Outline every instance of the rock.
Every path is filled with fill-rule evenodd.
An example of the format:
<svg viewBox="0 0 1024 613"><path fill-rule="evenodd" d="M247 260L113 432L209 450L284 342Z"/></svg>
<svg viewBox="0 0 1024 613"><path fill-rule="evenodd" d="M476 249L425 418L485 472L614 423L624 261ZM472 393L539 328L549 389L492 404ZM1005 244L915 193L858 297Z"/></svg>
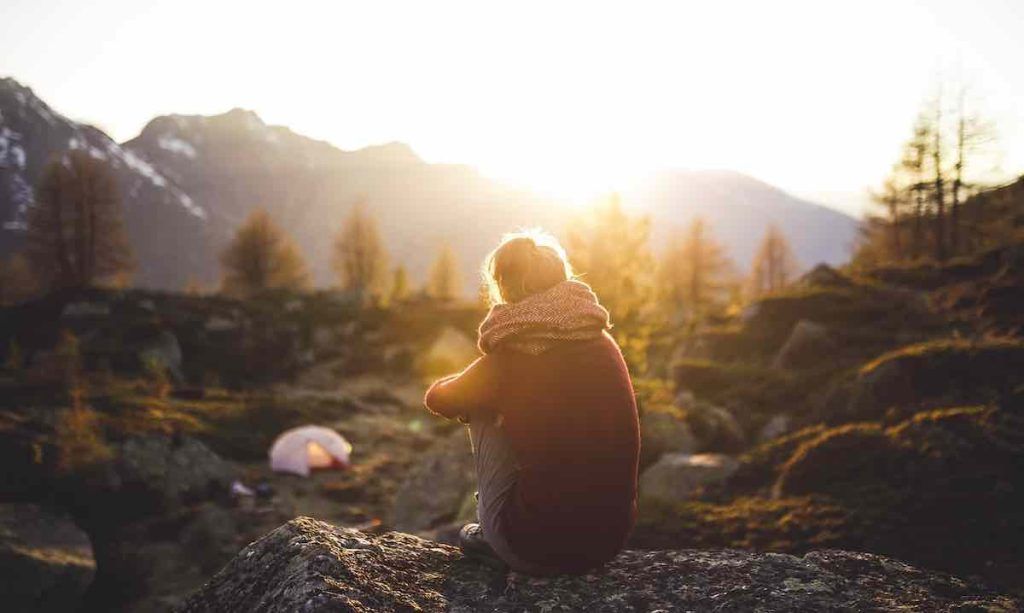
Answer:
<svg viewBox="0 0 1024 613"><path fill-rule="evenodd" d="M182 352L177 337L169 331L163 330L153 339L147 342L139 351L139 360L144 364L154 364L166 370L173 380L178 384L184 380L182 370Z"/></svg>
<svg viewBox="0 0 1024 613"><path fill-rule="evenodd" d="M203 324L207 332L226 332L236 330L240 328L240 323L236 320L218 316L212 316Z"/></svg>
<svg viewBox="0 0 1024 613"><path fill-rule="evenodd" d="M148 510L165 511L176 509L189 502L225 495L234 476L229 465L201 442L189 437L174 437L153 435L128 438L120 447L117 461L112 468L115 490L140 498L139 502Z"/></svg>
<svg viewBox="0 0 1024 613"><path fill-rule="evenodd" d="M720 454L696 454L672 453L664 456L653 465L645 470L639 478L639 494L642 499L676 502L692 499L699 489L705 486L723 481L736 472L740 463L732 457Z"/></svg>
<svg viewBox="0 0 1024 613"><path fill-rule="evenodd" d="M389 526L407 531L427 530L455 518L467 494L473 491L475 480L475 468L468 433L465 428L460 428L444 440L440 441L424 454L399 486L388 519Z"/></svg>
<svg viewBox="0 0 1024 613"><path fill-rule="evenodd" d="M196 589L234 556L242 546L251 541L242 531L247 523L252 521L252 515L245 514L246 522L238 522L232 510L210 502L203 502L172 515L156 516L94 533L98 573L88 594L83 611L166 611L183 602L188 593Z"/></svg>
<svg viewBox="0 0 1024 613"><path fill-rule="evenodd" d="M67 303L61 312L61 319L107 318L111 313L111 308L109 304L101 302L96 302L81 301Z"/></svg>
<svg viewBox="0 0 1024 613"><path fill-rule="evenodd" d="M198 564L210 573L215 570L238 549L234 543L239 531L234 514L228 509L213 503L204 503L196 511L191 521L181 532L179 538L185 548L191 553L193 563Z"/></svg>
<svg viewBox="0 0 1024 613"><path fill-rule="evenodd" d="M1024 383L1024 342L1014 339L996 339L980 341L954 340L936 341L909 346L884 355L862 368L855 382L844 414L827 416L832 423L878 419L890 409L909 408L911 412L921 407L965 406L990 402Z"/></svg>
<svg viewBox="0 0 1024 613"><path fill-rule="evenodd" d="M740 320L743 325L746 325L760 315L761 307L760 303L754 302L743 308L740 314Z"/></svg>
<svg viewBox="0 0 1024 613"><path fill-rule="evenodd" d="M797 369L814 367L829 363L835 348L835 344L826 327L808 320L801 320L794 327L788 338L777 353L773 361L773 367L783 369Z"/></svg>
<svg viewBox="0 0 1024 613"><path fill-rule="evenodd" d="M674 401L675 405L679 407L688 407L696 404L696 397L693 392L682 388L677 394Z"/></svg>
<svg viewBox="0 0 1024 613"><path fill-rule="evenodd" d="M151 299L147 298L143 299L136 303L136 307L140 310L145 311L151 313L156 313L157 310L155 302Z"/></svg>
<svg viewBox="0 0 1024 613"><path fill-rule="evenodd" d="M850 287L854 285L853 281L845 275L839 272L827 264L821 263L805 274L798 281L800 285L815 287Z"/></svg>
<svg viewBox="0 0 1024 613"><path fill-rule="evenodd" d="M758 443L764 443L784 435L790 430L791 422L791 418L785 414L780 414L772 417L761 429L758 435Z"/></svg>
<svg viewBox="0 0 1024 613"><path fill-rule="evenodd" d="M300 516L246 547L178 610L184 613L274 611L447 611L465 613L476 611L588 611L594 613L629 611L816 611L909 609L935 611L972 610L1016 610L1022 602L946 574L922 570L883 556L834 550L814 551L802 556L723 550L626 551L600 570L581 577L530 578L514 573L506 575L463 557L458 549L395 532L372 536Z"/></svg>
<svg viewBox="0 0 1024 613"><path fill-rule="evenodd" d="M337 342L335 332L332 328L324 326L318 326L313 330L312 337L312 341L313 345L317 350L321 350L329 348Z"/></svg>
<svg viewBox="0 0 1024 613"><path fill-rule="evenodd" d="M876 422L849 424L824 430L818 435L804 440L782 466L774 489L777 498L808 496L836 501L863 522L863 528L855 528L843 535L851 547L882 552L933 567L1006 578L1024 576L1019 553L1020 536L1024 531L1024 394L998 405L924 411L888 428Z"/></svg>
<svg viewBox="0 0 1024 613"><path fill-rule="evenodd" d="M689 426L682 417L665 411L645 411L641 417L641 465L648 465L667 453L682 453L691 454L697 452L697 442Z"/></svg>
<svg viewBox="0 0 1024 613"><path fill-rule="evenodd" d="M0 602L4 611L61 611L76 610L83 595L93 580L96 569L90 539L66 517L32 504L2 504L0 508Z"/></svg>
<svg viewBox="0 0 1024 613"><path fill-rule="evenodd" d="M678 403L681 398L677 398L677 405L681 407L685 415L685 420L695 436L697 441L697 450L704 452L708 451L734 453L743 449L746 445L746 436L742 427L729 410L704 401L697 400L684 404Z"/></svg>

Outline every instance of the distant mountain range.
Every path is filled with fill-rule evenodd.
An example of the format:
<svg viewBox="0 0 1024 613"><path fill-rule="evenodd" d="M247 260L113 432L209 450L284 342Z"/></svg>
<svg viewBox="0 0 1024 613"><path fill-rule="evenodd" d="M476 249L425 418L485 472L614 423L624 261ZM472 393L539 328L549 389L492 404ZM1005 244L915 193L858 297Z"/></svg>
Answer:
<svg viewBox="0 0 1024 613"><path fill-rule="evenodd" d="M534 193L488 179L469 166L425 163L406 145L397 142L348 152L277 126L267 126L254 112L238 109L217 116L158 116L136 138L119 145L96 128L67 120L12 78L0 79L0 255L19 249L33 188L47 160L67 148L83 148L112 162L125 200L126 221L138 261L137 284L176 289L190 281L212 284L219 278L219 254L240 222L255 208L266 208L301 246L319 284L331 284L330 244L347 211L360 199L376 215L393 262L406 265L414 279L422 279L442 242L449 242L461 259L467 292L476 288L478 263L503 233L520 227L542 226L558 233L574 212ZM652 215L656 246L672 227L682 225L695 214L703 215L740 266L746 266L768 224L777 223L789 238L799 260L807 267L821 261L836 264L846 260L858 222L843 213L802 200L740 173L667 171L656 174L622 195L631 209Z"/></svg>

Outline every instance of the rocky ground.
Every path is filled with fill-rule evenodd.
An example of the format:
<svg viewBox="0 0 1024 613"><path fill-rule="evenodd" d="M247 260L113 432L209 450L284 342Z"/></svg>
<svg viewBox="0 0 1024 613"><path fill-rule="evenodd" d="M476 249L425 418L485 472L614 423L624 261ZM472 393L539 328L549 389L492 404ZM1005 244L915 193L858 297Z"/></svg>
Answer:
<svg viewBox="0 0 1024 613"><path fill-rule="evenodd" d="M457 369L470 359L475 308L378 312L350 308L339 295L276 296L248 305L218 298L115 291L56 297L2 313L0 391L0 518L21 518L30 507L45 527L0 520L0 559L4 575L28 577L7 602L78 603L86 610L162 611L178 606L242 548L299 515L362 532L335 532L307 521L285 525L238 558L188 605L198 611L233 593L238 603L347 602L354 610L388 602L426 609L470 607L475 598L496 610L747 608L755 597L772 609L906 608L925 610L981 605L1013 611L1018 602L977 587L983 584L1019 598L1024 592L1024 496L1024 343L1012 288L1024 285L1024 255L1009 247L971 262L847 274L818 267L787 292L756 301L740 317L674 340L675 356L664 377L635 377L643 437L640 518L628 552L605 572L589 578L539 581L488 575L443 545L474 512L472 463L464 430L425 414L420 399L429 376ZM266 452L279 432L309 422L332 427L354 444L351 469L314 472L309 479L270 473ZM250 560L258 549L269 580L286 582L290 589L260 592ZM288 565L269 544L288 550L301 541L322 556ZM231 496L234 481L262 490L260 496ZM869 551L914 564L920 571L890 559L829 550ZM430 538L432 544L399 535L378 536L391 529ZM59 541L41 539L50 525ZM371 572L401 584L369 580Z"/></svg>
<svg viewBox="0 0 1024 613"><path fill-rule="evenodd" d="M189 598L180 612L266 611L592 611L596 612L709 610L720 611L962 611L966 610L1019 611L1021 601L941 573L925 571L882 556L833 550L811 552L801 556L721 550L625 551L602 570L580 577L536 578L502 573L464 558L457 549L400 533L371 536L307 518L294 519L244 549L202 589Z"/></svg>

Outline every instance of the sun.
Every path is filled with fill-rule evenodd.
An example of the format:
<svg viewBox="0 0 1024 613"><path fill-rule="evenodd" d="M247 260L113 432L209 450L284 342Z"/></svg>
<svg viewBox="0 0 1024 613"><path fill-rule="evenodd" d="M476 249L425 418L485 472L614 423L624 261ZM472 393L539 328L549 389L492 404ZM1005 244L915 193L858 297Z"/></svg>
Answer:
<svg viewBox="0 0 1024 613"><path fill-rule="evenodd" d="M622 191L634 183L645 173L643 169L605 163L597 160L588 161L582 154L571 163L524 163L519 159L506 159L499 163L490 163L479 166L482 173L491 178L514 187L528 190L568 208L585 208L611 192Z"/></svg>

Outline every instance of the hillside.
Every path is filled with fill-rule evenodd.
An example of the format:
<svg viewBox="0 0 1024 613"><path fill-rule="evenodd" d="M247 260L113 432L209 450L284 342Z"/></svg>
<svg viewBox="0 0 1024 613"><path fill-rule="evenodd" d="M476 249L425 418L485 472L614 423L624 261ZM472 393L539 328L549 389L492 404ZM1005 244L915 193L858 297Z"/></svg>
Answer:
<svg viewBox="0 0 1024 613"><path fill-rule="evenodd" d="M155 118L132 140L119 146L100 131L60 116L29 90L8 77L0 85L0 255L18 248L31 189L47 159L65 148L82 147L113 161L125 198L129 233L138 256L137 284L150 287L179 288L191 280L212 284L220 277L217 255L242 219L255 208L264 207L298 240L320 284L332 283L329 255L332 237L350 207L362 198L378 219L394 263L403 263L416 280L422 280L441 241L451 242L460 260L467 293L477 286L476 266L502 233L528 225L560 231L573 213L535 194L490 180L468 166L425 163L405 144L392 143L349 152L262 121L254 112L238 109L214 117L173 115ZM773 187L737 173L672 171L653 175L625 195L631 210L653 215L656 247L673 226L682 226L694 214L704 215L741 268L747 265L759 239L769 224L776 223L786 232L802 265L845 261L857 222L844 214L793 197Z"/></svg>
<svg viewBox="0 0 1024 613"><path fill-rule="evenodd" d="M431 610L437 589L403 591L377 580L369 589L353 560L374 565L386 577L406 567L425 584L449 568L489 573L448 548L402 535L371 536L391 529L446 543L473 514L473 461L464 429L427 415L421 401L425 381L461 367L476 355L471 338L480 309L418 302L390 309L361 309L338 292L276 293L249 300L132 290L63 292L0 311L0 457L8 468L0 482L0 516L16 527L0 540L21 553L9 559L10 572L27 575L21 596L78 599L97 610L166 611L214 577L190 602L191 610L215 609L234 593L245 602L277 598L254 581L251 551L263 551L269 580L295 583L300 598L319 586L305 582L308 569L326 568L331 584L368 602L393 596ZM675 603L676 587L694 590L676 604L699 606L720 592L740 609L748 597L771 598L773 608L900 604L907 590L939 582L967 592L917 591L930 605L954 607L977 597L1018 607L1013 598L996 596L981 585L1020 597L1020 537L1024 515L1024 349L1018 288L1024 285L1024 249L1011 245L957 263L867 270L855 277L821 266L786 291L757 300L738 318L678 340L670 381L635 374L643 440L638 524L625 553L596 576L590 593L574 580L519 584L516 576L492 578L503 587L514 584L524 602L549 601L601 605L614 594L631 593L639 603ZM265 454L278 433L302 424L326 424L354 445L351 469L319 471L305 478L271 472ZM402 551L398 558L373 558L369 549L331 549L331 532L300 519L264 538L213 577L242 547L301 514L363 533L368 542ZM296 529L316 554L307 562L288 554ZM64 537L58 542L18 520L33 515ZM34 548L63 552L45 563L23 552ZM289 559L297 573L271 577ZM873 573L870 586L858 581L864 571ZM257 492L238 493L235 480Z"/></svg>

